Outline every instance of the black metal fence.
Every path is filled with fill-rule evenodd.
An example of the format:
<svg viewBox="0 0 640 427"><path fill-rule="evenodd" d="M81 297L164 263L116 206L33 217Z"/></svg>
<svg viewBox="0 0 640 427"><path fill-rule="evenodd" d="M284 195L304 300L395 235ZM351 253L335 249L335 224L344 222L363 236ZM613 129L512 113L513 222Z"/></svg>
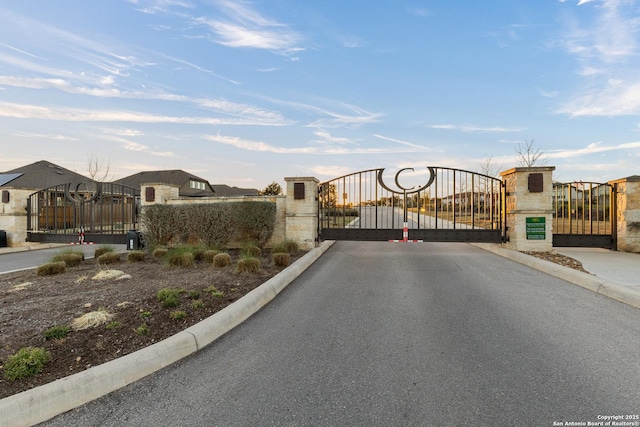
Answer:
<svg viewBox="0 0 640 427"><path fill-rule="evenodd" d="M119 184L90 181L80 184L74 188L69 184L57 185L31 194L27 202L27 229L29 241L66 242L76 237L106 243L125 243L127 231L137 229L140 198L139 190Z"/></svg>
<svg viewBox="0 0 640 427"><path fill-rule="evenodd" d="M571 183L554 183L553 205L554 209L553 236L553 245L557 247L564 247L577 246L615 248L616 231L615 192L613 187L607 183L583 182L573 182Z"/></svg>
<svg viewBox="0 0 640 427"><path fill-rule="evenodd" d="M383 168L360 171L319 184L319 234L321 240L403 240L500 242L503 238L503 187L500 179L469 171L449 168L427 167L416 172L413 168L402 169L393 176L386 176ZM388 184L391 180L395 185Z"/></svg>

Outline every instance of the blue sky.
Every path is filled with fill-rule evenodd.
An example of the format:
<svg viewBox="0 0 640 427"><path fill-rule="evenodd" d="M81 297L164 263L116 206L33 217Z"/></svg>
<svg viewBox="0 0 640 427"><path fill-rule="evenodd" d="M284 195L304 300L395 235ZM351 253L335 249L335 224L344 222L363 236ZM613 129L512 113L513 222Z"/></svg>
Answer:
<svg viewBox="0 0 640 427"><path fill-rule="evenodd" d="M0 2L0 172L44 159L86 175L89 157L111 163L111 178L119 178L143 170L184 169L217 184L261 188L274 181L284 184L284 176L314 176L322 181L351 172L380 167L391 171L410 166L421 172L427 165L479 170L489 157L500 171L517 165L516 146L530 140L545 153L545 165L556 166L556 180L606 181L640 173L640 3L636 0L495 0L489 1L365 0L200 0L32 0Z"/></svg>

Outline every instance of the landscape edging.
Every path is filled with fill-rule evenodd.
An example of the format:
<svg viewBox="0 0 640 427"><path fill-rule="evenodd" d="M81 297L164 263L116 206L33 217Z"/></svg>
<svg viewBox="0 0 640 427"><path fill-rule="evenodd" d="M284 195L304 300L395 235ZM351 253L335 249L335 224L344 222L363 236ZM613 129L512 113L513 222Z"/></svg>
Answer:
<svg viewBox="0 0 640 427"><path fill-rule="evenodd" d="M162 341L125 356L78 373L0 400L0 427L31 426L42 422L103 396L138 380L171 364L201 349L240 324L274 298L281 291L320 257L334 242L325 241L268 281L212 316L185 330Z"/></svg>

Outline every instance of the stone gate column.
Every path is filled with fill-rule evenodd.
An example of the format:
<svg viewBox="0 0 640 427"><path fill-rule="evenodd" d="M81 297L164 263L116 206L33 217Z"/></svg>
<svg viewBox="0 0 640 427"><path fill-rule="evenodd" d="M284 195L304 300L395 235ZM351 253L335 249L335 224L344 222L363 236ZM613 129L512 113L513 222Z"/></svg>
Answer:
<svg viewBox="0 0 640 427"><path fill-rule="evenodd" d="M507 242L503 246L518 251L551 251L553 240L552 228L553 224L553 189L552 174L556 167L516 167L500 173L506 187L505 206Z"/></svg>
<svg viewBox="0 0 640 427"><path fill-rule="evenodd" d="M640 176L636 175L625 178L609 182L613 186L616 193L616 214L617 250L629 252L640 252Z"/></svg>
<svg viewBox="0 0 640 427"><path fill-rule="evenodd" d="M313 249L317 244L318 218L318 186L319 180L313 177L286 177L286 219L285 224L286 228L285 232L286 238L297 242L302 249Z"/></svg>

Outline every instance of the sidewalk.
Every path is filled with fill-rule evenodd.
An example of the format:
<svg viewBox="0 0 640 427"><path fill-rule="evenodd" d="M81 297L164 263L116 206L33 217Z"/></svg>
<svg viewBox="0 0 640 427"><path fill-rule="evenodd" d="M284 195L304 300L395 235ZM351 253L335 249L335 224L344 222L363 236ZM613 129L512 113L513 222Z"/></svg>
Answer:
<svg viewBox="0 0 640 427"><path fill-rule="evenodd" d="M640 254L624 252L614 251L598 248L558 248L558 253L575 259L581 262L586 270L597 277L640 290Z"/></svg>
<svg viewBox="0 0 640 427"><path fill-rule="evenodd" d="M597 293L640 309L640 254L615 251L598 248L561 248L558 253L578 260L589 273L586 273L566 267L516 251L502 248L500 244L482 243L476 243L475 246L557 277Z"/></svg>

